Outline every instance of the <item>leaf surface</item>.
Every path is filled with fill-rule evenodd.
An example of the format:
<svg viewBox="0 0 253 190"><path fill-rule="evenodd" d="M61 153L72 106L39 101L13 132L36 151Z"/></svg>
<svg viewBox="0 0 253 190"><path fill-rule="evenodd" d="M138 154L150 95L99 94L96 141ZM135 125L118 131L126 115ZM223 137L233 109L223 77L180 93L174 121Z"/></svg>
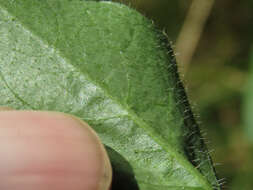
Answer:
<svg viewBox="0 0 253 190"><path fill-rule="evenodd" d="M165 37L155 29L152 23L134 10L119 4L107 2L93 2L73 0L14 0L10 1L0 0L0 104L18 109L51 110L64 112L78 116L94 128L106 146L114 169L115 177L113 184L113 189L166 190L172 189L199 190L219 189L210 158L203 142L187 101L183 88L178 76L174 58Z"/></svg>

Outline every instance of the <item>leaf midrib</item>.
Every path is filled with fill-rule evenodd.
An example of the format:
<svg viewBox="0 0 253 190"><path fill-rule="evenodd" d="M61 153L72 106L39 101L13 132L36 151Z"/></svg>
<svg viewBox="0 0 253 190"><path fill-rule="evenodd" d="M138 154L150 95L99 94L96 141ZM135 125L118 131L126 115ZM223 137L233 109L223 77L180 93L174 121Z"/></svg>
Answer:
<svg viewBox="0 0 253 190"><path fill-rule="evenodd" d="M126 111L129 118L133 121L140 127L146 131L147 135L157 143L165 152L171 156L175 157L177 162L185 169L195 177L203 186L208 188L208 189L212 190L212 187L196 168L190 164L190 163L183 155L179 153L169 144L163 139L158 137L161 136L147 124L146 123L143 119L139 118L137 114L133 111L130 109L124 107L122 103L116 99L112 97L110 93L108 91L103 85L98 83L92 79L88 73L80 69L73 64L72 63L71 59L70 59L66 56L64 54L60 49L56 47L51 45L48 41L38 35L35 31L31 30L30 30L29 26L27 26L23 23L18 18L14 21L19 24L21 25L23 30L31 34L34 38L48 46L48 48L54 49L59 55L62 59L66 61L66 63L71 65L72 66L78 71L85 76L86 79L95 86L99 87L104 93L105 95L118 105L120 109ZM8 84L8 82L2 77L2 79L12 94L21 102L26 104L33 109L33 107L28 103L20 97L15 92ZM10 16L15 18L15 15L13 15L1 5L0 4L0 8L7 12ZM116 6L118 5L116 4L110 4Z"/></svg>

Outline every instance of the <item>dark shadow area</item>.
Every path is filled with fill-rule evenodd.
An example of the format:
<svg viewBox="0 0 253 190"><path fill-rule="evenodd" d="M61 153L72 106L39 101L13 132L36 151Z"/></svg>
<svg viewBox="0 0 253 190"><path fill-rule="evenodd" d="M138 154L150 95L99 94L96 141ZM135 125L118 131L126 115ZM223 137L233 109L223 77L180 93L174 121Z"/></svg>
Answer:
<svg viewBox="0 0 253 190"><path fill-rule="evenodd" d="M136 179L135 179L133 170L128 161L117 152L111 148L107 146L105 146L111 161L112 166L113 170L113 174L112 189L110 190L139 190Z"/></svg>

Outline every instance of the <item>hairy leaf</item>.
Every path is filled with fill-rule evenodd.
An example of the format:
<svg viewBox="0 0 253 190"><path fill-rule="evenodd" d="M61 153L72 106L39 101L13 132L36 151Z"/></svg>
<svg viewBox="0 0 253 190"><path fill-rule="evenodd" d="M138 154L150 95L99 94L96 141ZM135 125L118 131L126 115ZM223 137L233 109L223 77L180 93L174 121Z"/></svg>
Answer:
<svg viewBox="0 0 253 190"><path fill-rule="evenodd" d="M188 104L183 88L178 76L174 58L165 36L156 30L152 23L134 10L122 5L108 2L92 2L76 0L0 0L0 105L10 106L17 109L51 110L64 112L76 115L91 125L97 132L107 148L114 170L113 189L144 190L202 190L219 189L213 168Z"/></svg>

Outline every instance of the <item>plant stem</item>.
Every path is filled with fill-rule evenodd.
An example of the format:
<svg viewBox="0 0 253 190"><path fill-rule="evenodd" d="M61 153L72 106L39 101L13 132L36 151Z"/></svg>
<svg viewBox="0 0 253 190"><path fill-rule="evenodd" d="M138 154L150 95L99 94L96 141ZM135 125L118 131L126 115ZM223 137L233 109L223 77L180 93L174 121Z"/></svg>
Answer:
<svg viewBox="0 0 253 190"><path fill-rule="evenodd" d="M176 52L178 53L177 58L181 72L182 74L186 74L187 71L190 63L195 52L197 46L200 39L206 22L211 12L211 10L214 4L215 0L193 0L188 12L184 23L176 43Z"/></svg>

